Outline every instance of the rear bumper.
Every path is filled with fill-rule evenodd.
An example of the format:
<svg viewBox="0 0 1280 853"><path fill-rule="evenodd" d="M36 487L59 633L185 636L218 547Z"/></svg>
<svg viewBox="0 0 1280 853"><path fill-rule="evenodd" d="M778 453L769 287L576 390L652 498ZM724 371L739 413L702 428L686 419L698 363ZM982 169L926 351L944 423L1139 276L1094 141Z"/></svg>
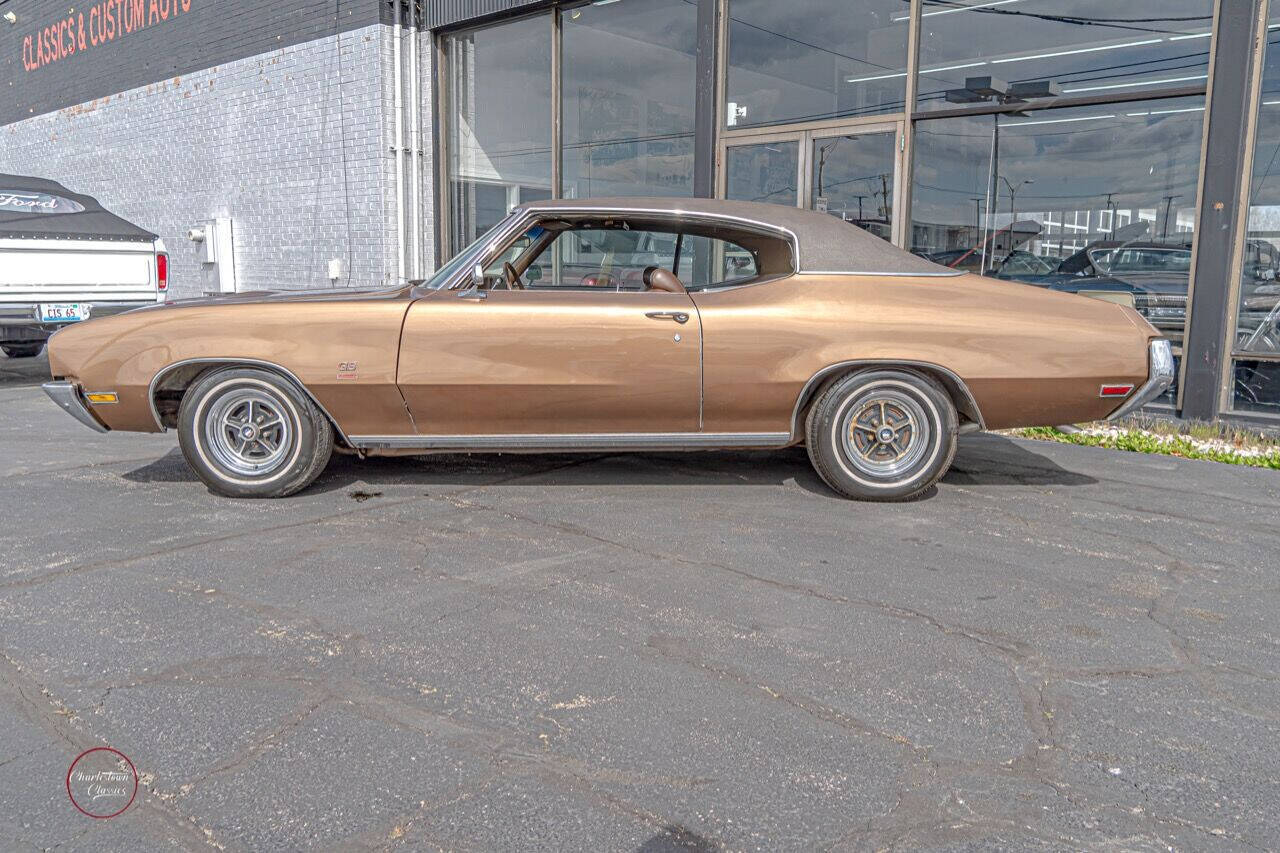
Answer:
<svg viewBox="0 0 1280 853"><path fill-rule="evenodd" d="M1118 408L1108 416L1107 420L1113 420L1129 414L1163 394L1172 385L1175 375L1171 343L1168 339L1160 338L1149 341L1148 358L1149 365L1148 380L1141 386Z"/></svg>
<svg viewBox="0 0 1280 853"><path fill-rule="evenodd" d="M3 327L20 327L50 333L71 324L65 323L40 323L39 318L39 303L23 302L0 302L0 334L3 334ZM77 299L57 299L50 298L48 302L77 302L90 305L90 319L102 316L107 316L157 304L158 299L114 301L101 301Z"/></svg>
<svg viewBox="0 0 1280 853"><path fill-rule="evenodd" d="M105 433L110 430L98 420L89 409L79 387L70 381L52 381L42 385L43 390L57 405L78 421L96 432Z"/></svg>

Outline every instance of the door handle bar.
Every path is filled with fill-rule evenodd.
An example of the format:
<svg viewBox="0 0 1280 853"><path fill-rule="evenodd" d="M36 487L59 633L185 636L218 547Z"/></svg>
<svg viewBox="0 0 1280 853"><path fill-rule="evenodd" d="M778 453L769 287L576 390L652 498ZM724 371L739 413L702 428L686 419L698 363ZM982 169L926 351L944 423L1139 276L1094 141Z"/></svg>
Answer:
<svg viewBox="0 0 1280 853"><path fill-rule="evenodd" d="M680 324L688 323L689 317L688 313L675 311L656 311L652 312L646 312L646 317L657 320L673 320Z"/></svg>

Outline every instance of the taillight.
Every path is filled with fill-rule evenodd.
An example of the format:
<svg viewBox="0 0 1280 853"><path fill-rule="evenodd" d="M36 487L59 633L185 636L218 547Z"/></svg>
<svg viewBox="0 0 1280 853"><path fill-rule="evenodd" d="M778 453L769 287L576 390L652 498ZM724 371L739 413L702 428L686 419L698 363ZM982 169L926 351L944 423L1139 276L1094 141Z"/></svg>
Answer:
<svg viewBox="0 0 1280 853"><path fill-rule="evenodd" d="M156 264L158 288L159 291L166 291L168 283L168 257L166 253L157 253L156 258Z"/></svg>

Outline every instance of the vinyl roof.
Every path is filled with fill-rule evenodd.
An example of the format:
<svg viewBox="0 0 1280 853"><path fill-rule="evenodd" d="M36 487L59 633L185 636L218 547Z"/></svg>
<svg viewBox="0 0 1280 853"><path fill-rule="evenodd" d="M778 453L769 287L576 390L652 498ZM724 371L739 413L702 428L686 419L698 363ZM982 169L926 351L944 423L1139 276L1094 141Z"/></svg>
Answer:
<svg viewBox="0 0 1280 853"><path fill-rule="evenodd" d="M592 198L535 201L520 206L525 209L594 212L639 216L645 214L721 219L756 225L768 230L789 232L795 236L798 272L897 275L954 276L962 273L904 251L852 224L827 213L786 206L756 202L693 198Z"/></svg>
<svg viewBox="0 0 1280 853"><path fill-rule="evenodd" d="M54 180L0 173L0 200L12 194L37 203L50 196L75 203L69 207L76 212L40 212L38 206L22 207L0 204L0 238L35 239L99 239L147 242L157 239L157 235L137 226L106 210L93 197L73 192Z"/></svg>

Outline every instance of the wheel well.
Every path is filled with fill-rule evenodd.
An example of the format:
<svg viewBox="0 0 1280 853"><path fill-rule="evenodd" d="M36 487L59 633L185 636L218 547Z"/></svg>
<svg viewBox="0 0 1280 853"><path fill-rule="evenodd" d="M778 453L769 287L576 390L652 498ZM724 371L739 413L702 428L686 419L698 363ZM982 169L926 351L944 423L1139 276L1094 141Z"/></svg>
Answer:
<svg viewBox="0 0 1280 853"><path fill-rule="evenodd" d="M962 380L949 370L933 364L890 360L882 361L851 362L830 367L812 377L802 391L794 411L792 429L793 437L803 437L805 419L811 406L827 388L836 382L852 374L874 369L892 368L924 375L938 382L946 391L960 418L962 433L985 428L981 413L974 397Z"/></svg>
<svg viewBox="0 0 1280 853"><path fill-rule="evenodd" d="M326 417L340 442L350 446L349 441L334 419L306 386L289 372L272 364L248 360L230 358L181 363L161 371L151 383L149 394L153 412L159 424L166 429L177 427L179 410L185 393L203 376L213 371L231 367L246 367L264 370L296 384Z"/></svg>

